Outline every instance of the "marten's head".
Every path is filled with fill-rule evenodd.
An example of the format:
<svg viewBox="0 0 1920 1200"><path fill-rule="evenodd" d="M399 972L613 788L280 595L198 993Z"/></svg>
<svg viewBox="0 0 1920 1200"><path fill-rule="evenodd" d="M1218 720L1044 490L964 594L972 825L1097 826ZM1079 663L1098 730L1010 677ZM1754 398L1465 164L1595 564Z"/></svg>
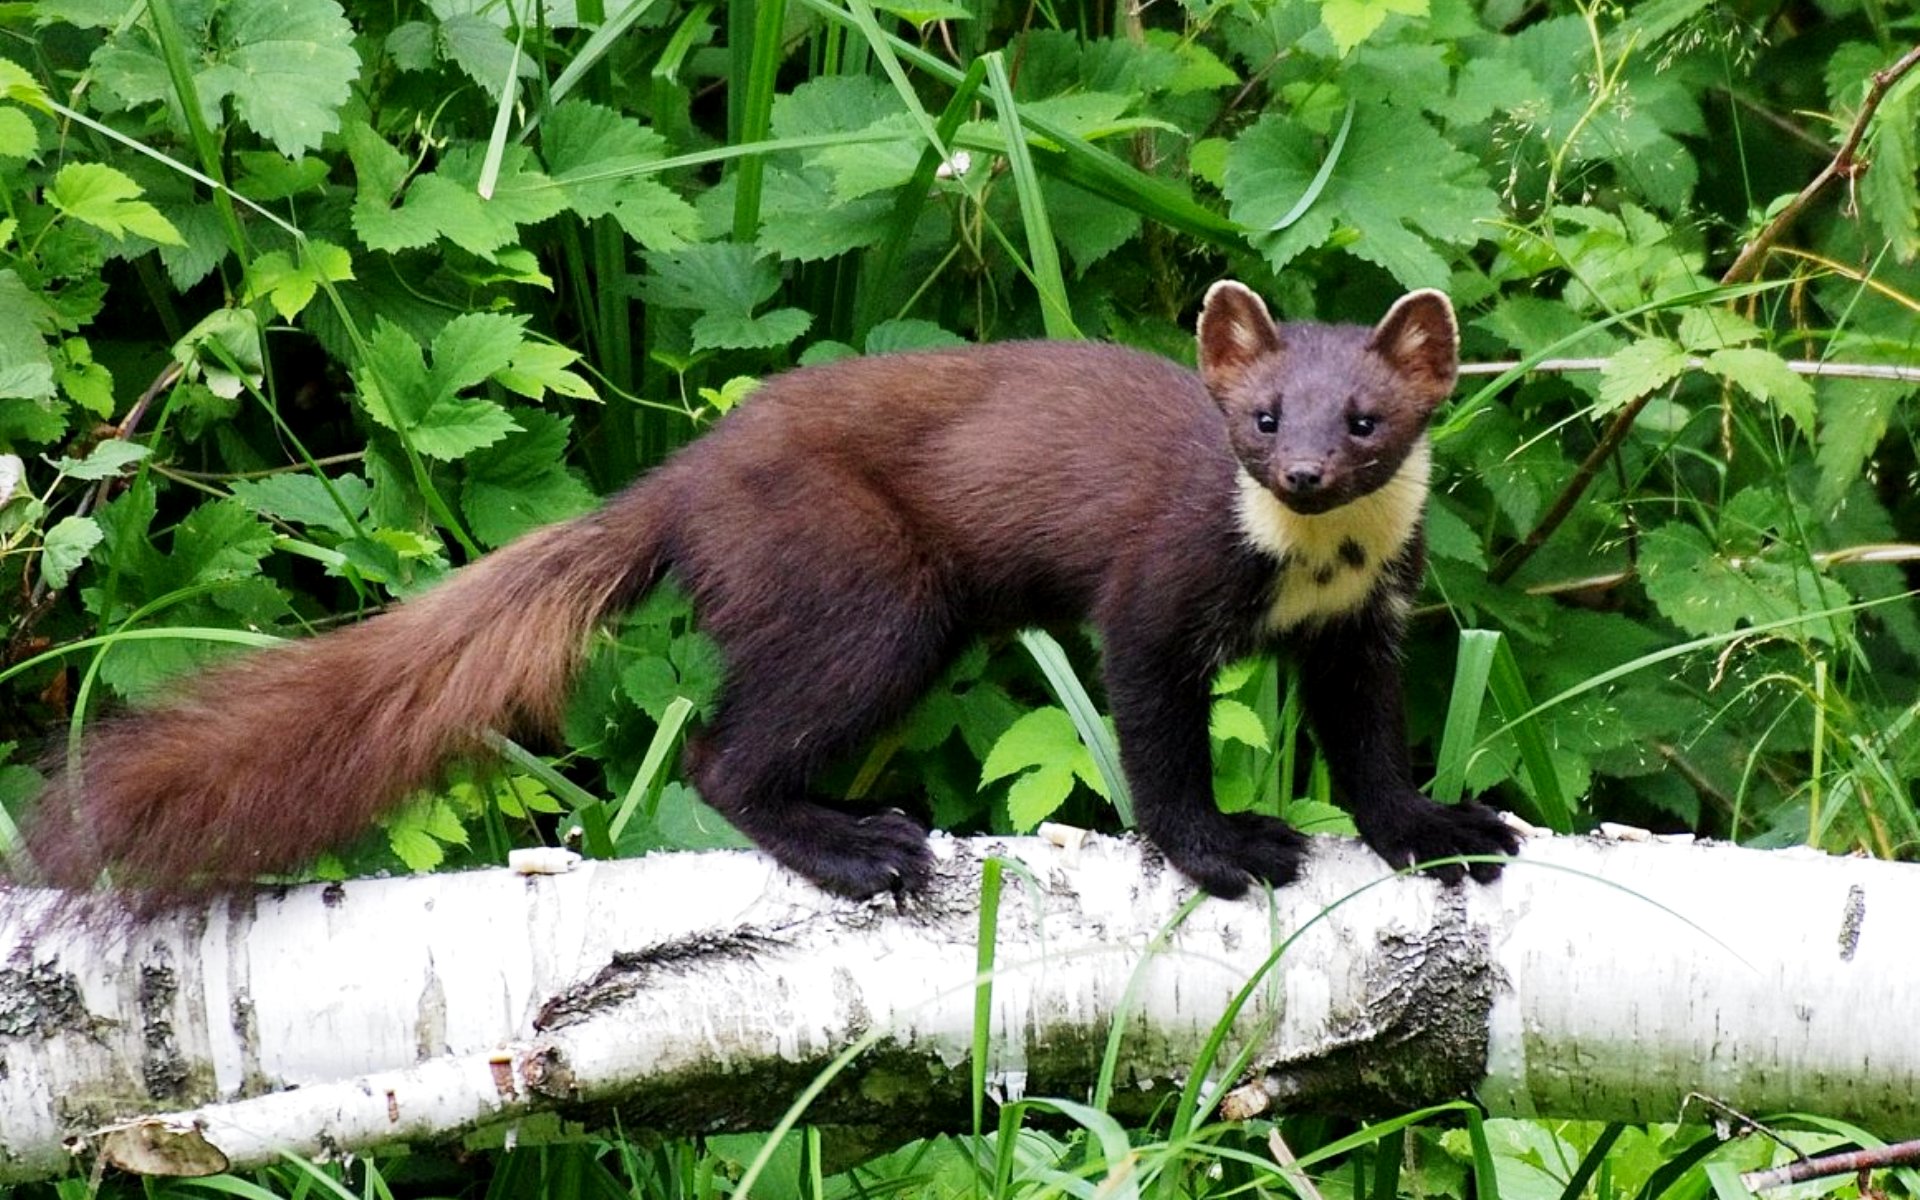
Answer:
<svg viewBox="0 0 1920 1200"><path fill-rule="evenodd" d="M1226 416L1233 450L1247 473L1294 512L1310 515L1328 512L1372 492L1392 479L1419 443L1435 408L1450 394L1457 376L1458 334L1452 307L1444 294L1427 288L1402 296L1374 328L1300 323L1276 325L1261 299L1242 284L1223 280L1209 289L1198 324L1198 358L1203 382Z"/></svg>

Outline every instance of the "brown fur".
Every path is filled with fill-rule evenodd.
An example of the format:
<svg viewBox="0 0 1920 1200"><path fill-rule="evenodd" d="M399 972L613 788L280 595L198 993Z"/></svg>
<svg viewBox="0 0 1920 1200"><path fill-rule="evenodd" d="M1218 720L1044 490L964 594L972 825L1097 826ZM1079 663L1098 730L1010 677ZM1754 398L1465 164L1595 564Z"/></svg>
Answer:
<svg viewBox="0 0 1920 1200"><path fill-rule="evenodd" d="M103 722L89 737L76 779L57 776L29 844L47 880L77 889L111 866L116 883L176 892L288 869L345 838L480 746L486 729L554 722L589 629L671 570L724 657L727 676L714 718L689 747L687 771L704 797L778 860L831 890L858 896L921 882L930 863L922 831L896 812L855 817L810 792L820 769L901 717L946 663L976 635L1036 624L1089 619L1103 636L1107 690L1142 828L1176 866L1217 894L1236 895L1254 878L1283 884L1300 866L1302 839L1274 817L1219 813L1210 796L1207 681L1224 661L1269 645L1291 645L1311 681L1307 705L1364 835L1391 862L1513 849L1513 836L1480 809L1436 807L1411 788L1400 724L1397 655L1401 611L1420 577L1417 499L1384 543L1376 520L1357 541L1340 532L1423 442L1426 419L1453 382L1452 311L1436 292L1407 297L1378 328L1274 324L1252 292L1225 284L1211 292L1200 332L1203 376L1131 349L1088 344L1016 343L845 362L777 376L705 436L594 514L529 536L467 568L438 590L362 625L215 669L160 707ZM1313 603L1314 578L1365 570L1353 602ZM1244 486L1283 502L1249 527ZM1338 547L1328 561L1290 562L1297 546ZM1392 561L1366 561L1361 543L1388 546ZM1359 416L1380 419L1379 435L1352 435Z"/></svg>

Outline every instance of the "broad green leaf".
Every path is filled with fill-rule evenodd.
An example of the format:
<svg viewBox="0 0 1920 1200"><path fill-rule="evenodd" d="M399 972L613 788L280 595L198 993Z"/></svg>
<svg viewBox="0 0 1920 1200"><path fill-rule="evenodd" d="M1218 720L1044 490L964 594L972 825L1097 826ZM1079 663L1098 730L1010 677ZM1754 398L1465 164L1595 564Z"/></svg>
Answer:
<svg viewBox="0 0 1920 1200"><path fill-rule="evenodd" d="M1820 576L1811 566L1756 556L1726 557L1717 552L1697 528L1671 522L1645 536L1639 567L1646 591L1662 615L1687 633L1702 636L1731 632L1745 624L1757 624L1845 605L1850 597L1837 581ZM1805 636L1827 642L1852 622L1843 616L1830 623L1810 623L1801 628Z"/></svg>
<svg viewBox="0 0 1920 1200"><path fill-rule="evenodd" d="M598 398L597 392L583 376L569 369L580 357L578 352L550 342L527 340L517 348L509 365L493 373L493 379L506 388L536 401L543 399L549 391L568 397L591 400Z"/></svg>
<svg viewBox="0 0 1920 1200"><path fill-rule="evenodd" d="M255 513L279 518L298 525L330 529L344 535L353 533L354 527L347 514L357 519L365 515L371 489L365 480L356 475L344 475L331 479L332 493L312 474L288 472L253 480L236 480L228 486L235 499Z"/></svg>
<svg viewBox="0 0 1920 1200"><path fill-rule="evenodd" d="M1602 412L1610 411L1663 387L1687 370L1688 356L1681 347L1664 338L1650 337L1635 341L1615 353L1603 367L1600 394Z"/></svg>
<svg viewBox="0 0 1920 1200"><path fill-rule="evenodd" d="M1076 775L1070 768L1057 764L1047 764L1028 771L1012 782L1008 792L1009 821L1017 832L1028 832L1054 813L1073 792Z"/></svg>
<svg viewBox="0 0 1920 1200"><path fill-rule="evenodd" d="M1084 753L1084 747L1071 719L1064 709L1051 705L1034 709L1024 715L1001 735L981 765L981 786L1029 768L1049 765L1069 769L1074 755Z"/></svg>
<svg viewBox="0 0 1920 1200"><path fill-rule="evenodd" d="M1321 14L1324 25L1333 36L1338 51L1343 57L1374 33L1390 14L1425 17L1429 9L1429 0L1321 0Z"/></svg>
<svg viewBox="0 0 1920 1200"><path fill-rule="evenodd" d="M143 190L126 174L100 163L71 163L60 170L45 194L49 203L67 215L117 238L133 234L161 244L181 245L184 241L176 229L149 203L138 199Z"/></svg>
<svg viewBox="0 0 1920 1200"><path fill-rule="evenodd" d="M291 158L320 145L323 138L340 127L339 113L361 68L353 43L354 33L336 0L232 0L219 11L222 71L217 68L203 74L203 99L209 103L230 92L240 119Z"/></svg>
<svg viewBox="0 0 1920 1200"><path fill-rule="evenodd" d="M1237 741L1260 750L1270 749L1271 742L1266 729L1253 709L1243 702L1229 697L1215 700L1211 708L1210 733L1214 741Z"/></svg>
<svg viewBox="0 0 1920 1200"><path fill-rule="evenodd" d="M14 108L0 108L0 158L28 159L35 156L39 149L38 133L31 119L23 112Z"/></svg>
<svg viewBox="0 0 1920 1200"><path fill-rule="evenodd" d="M785 346L803 335L812 322L811 314L796 308L781 308L756 316L729 312L707 313L695 320L692 331L695 349L755 349Z"/></svg>
<svg viewBox="0 0 1920 1200"><path fill-rule="evenodd" d="M432 365L429 386L442 397L477 385L510 366L521 348L526 317L496 313L463 313L449 322L431 341Z"/></svg>
<svg viewBox="0 0 1920 1200"><path fill-rule="evenodd" d="M89 517L66 516L47 530L42 541L41 575L48 588L60 589L65 587L73 571L79 567L104 535L98 523Z"/></svg>
<svg viewBox="0 0 1920 1200"><path fill-rule="evenodd" d="M520 428L518 423L500 404L484 399L449 398L435 402L409 430L411 441L421 455L444 460L459 459L480 448L492 445Z"/></svg>
<svg viewBox="0 0 1920 1200"><path fill-rule="evenodd" d="M1715 351L1704 362L1708 372L1728 380L1755 397L1778 408L1781 413L1793 421L1803 435L1813 437L1816 420L1813 386L1807 379L1792 371L1782 356L1753 346Z"/></svg>
<svg viewBox="0 0 1920 1200"><path fill-rule="evenodd" d="M322 283L353 279L351 258L347 251L330 243L316 240L307 243L297 263L287 251L272 251L254 258L247 272L247 302L265 297L282 318L290 320L310 303Z"/></svg>
<svg viewBox="0 0 1920 1200"><path fill-rule="evenodd" d="M865 344L865 353L876 354L915 350L959 347L967 344L964 339L931 321L909 318L880 322L869 331Z"/></svg>
<svg viewBox="0 0 1920 1200"><path fill-rule="evenodd" d="M474 451L466 460L468 471L461 493L461 508L475 537L487 545L500 545L531 529L577 515L594 507L595 495L566 464L571 420L538 411L516 410L510 416L521 428L487 447Z"/></svg>
<svg viewBox="0 0 1920 1200"><path fill-rule="evenodd" d="M1321 167L1326 148L1296 121L1269 113L1239 136L1229 151L1224 189L1232 215L1275 270L1282 269L1300 254L1333 244L1386 270L1405 286L1446 286L1449 277L1448 260L1435 247L1460 251L1480 240L1501 209L1478 162L1446 141L1425 121L1380 105L1359 108L1340 158L1312 206L1285 228L1270 233L1307 193Z"/></svg>
<svg viewBox="0 0 1920 1200"><path fill-rule="evenodd" d="M658 134L610 108L572 99L556 107L541 126L541 149L548 171L569 206L587 220L612 214L624 231L645 249L670 249L690 241L698 232L698 218L692 206L659 180L631 174L663 156L665 143Z"/></svg>
<svg viewBox="0 0 1920 1200"><path fill-rule="evenodd" d="M113 477L129 466L149 456L150 450L146 446L121 439L108 439L100 443L82 460L63 457L55 462L54 468L72 480L95 481Z"/></svg>

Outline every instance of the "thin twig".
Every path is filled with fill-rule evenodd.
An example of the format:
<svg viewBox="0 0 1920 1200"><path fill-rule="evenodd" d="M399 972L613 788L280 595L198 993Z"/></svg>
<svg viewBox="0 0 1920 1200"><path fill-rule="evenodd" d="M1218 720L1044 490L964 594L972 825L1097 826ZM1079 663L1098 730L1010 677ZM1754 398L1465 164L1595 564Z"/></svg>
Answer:
<svg viewBox="0 0 1920 1200"><path fill-rule="evenodd" d="M1832 160L1741 252L1720 280L1722 286L1744 282L1757 272L1760 261L1830 180L1843 176L1852 178L1865 168L1854 155L1872 119L1889 89L1920 62L1920 46L1915 47L1886 69L1876 72L1854 121ZM1532 531L1500 559L1489 577L1496 583L1507 581L1532 557L1573 510L1603 463L1613 454L1656 393L1650 391L1621 407L1601 438Z"/></svg>
<svg viewBox="0 0 1920 1200"><path fill-rule="evenodd" d="M1865 363L1843 363L1813 360L1787 360L1786 365L1792 373L1825 378L1850 378L1920 383L1920 366ZM1545 359L1524 367L1529 373L1576 373L1603 371L1610 360L1605 358ZM1523 367L1518 360L1460 364L1458 369L1461 376L1497 376ZM1707 359L1693 356L1686 359L1686 369L1701 370L1707 367Z"/></svg>
<svg viewBox="0 0 1920 1200"><path fill-rule="evenodd" d="M1830 183L1839 178L1854 179L1869 166L1857 158L1856 151L1875 112L1891 87L1920 62L1920 45L1916 45L1889 67L1873 73L1869 87L1854 121L1833 158L1742 250L1721 280L1724 285L1746 282L1758 273L1760 261Z"/></svg>
<svg viewBox="0 0 1920 1200"><path fill-rule="evenodd" d="M1822 1177L1852 1174L1883 1167L1920 1163L1920 1139L1876 1147L1804 1158L1783 1167L1741 1174L1741 1182L1751 1191L1799 1183Z"/></svg>

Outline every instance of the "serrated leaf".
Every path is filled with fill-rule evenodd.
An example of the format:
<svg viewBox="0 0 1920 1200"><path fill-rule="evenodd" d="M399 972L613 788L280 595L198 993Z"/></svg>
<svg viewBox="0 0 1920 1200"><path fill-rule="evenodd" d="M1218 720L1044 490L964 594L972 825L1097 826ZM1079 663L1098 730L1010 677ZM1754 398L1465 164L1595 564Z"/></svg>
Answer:
<svg viewBox="0 0 1920 1200"><path fill-rule="evenodd" d="M453 398L436 402L408 431L415 449L424 456L450 461L461 458L478 449L492 445L521 428L517 421L500 405L490 400Z"/></svg>
<svg viewBox="0 0 1920 1200"><path fill-rule="evenodd" d="M24 112L14 108L0 108L0 157L20 159L30 159L37 155L39 148L38 134L33 122Z"/></svg>
<svg viewBox="0 0 1920 1200"><path fill-rule="evenodd" d="M1276 271L1304 252L1330 244L1339 229L1342 249L1381 267L1407 287L1447 285L1449 264L1434 246L1464 249L1482 238L1482 223L1499 219L1500 205L1477 161L1445 140L1423 120L1378 104L1358 108L1342 154L1313 204L1290 224L1273 232L1313 185L1327 150L1299 122L1279 114L1269 114L1239 136L1229 151L1224 188L1232 218L1252 232L1253 241Z"/></svg>
<svg viewBox="0 0 1920 1200"><path fill-rule="evenodd" d="M272 251L258 256L249 267L246 277L248 303L265 296L282 318L290 320L310 303L322 283L343 281L353 278L350 254L344 249L323 241L309 242L297 263L286 251Z"/></svg>
<svg viewBox="0 0 1920 1200"><path fill-rule="evenodd" d="M474 312L462 314L447 323L432 341L431 386L442 396L477 385L510 366L521 349L526 318L507 314Z"/></svg>
<svg viewBox="0 0 1920 1200"><path fill-rule="evenodd" d="M152 204L138 199L143 190L126 174L100 163L72 163L61 169L46 192L47 201L66 215L118 238L133 234L161 244L182 245L185 241L174 227Z"/></svg>
<svg viewBox="0 0 1920 1200"><path fill-rule="evenodd" d="M549 391L568 397L591 400L599 397L585 377L567 369L581 357L578 352L553 343L529 340L519 346L508 366L494 373L493 379L504 387L536 401L543 399Z"/></svg>
<svg viewBox="0 0 1920 1200"><path fill-rule="evenodd" d="M47 587L58 590L65 587L73 571L79 567L104 536L99 524L90 517L67 516L47 530L42 541L41 573Z"/></svg>
<svg viewBox="0 0 1920 1200"><path fill-rule="evenodd" d="M1816 421L1813 387L1807 379L1792 371L1782 357L1770 351L1753 346L1716 351L1707 357L1705 365L1709 372L1728 380L1750 394L1776 407L1795 424L1803 435L1812 437Z"/></svg>
<svg viewBox="0 0 1920 1200"><path fill-rule="evenodd" d="M1268 749L1271 743L1264 725L1252 708L1243 702L1232 698L1221 698L1213 702L1210 719L1210 735L1214 741L1237 741L1260 750Z"/></svg>
<svg viewBox="0 0 1920 1200"><path fill-rule="evenodd" d="M1008 795L1009 820L1016 832L1028 832L1056 811L1072 793L1076 776L1072 770L1058 765L1047 765L1028 771L1010 785Z"/></svg>
<svg viewBox="0 0 1920 1200"><path fill-rule="evenodd" d="M611 213L624 231L645 249L673 249L693 239L698 233L698 215L690 204L658 180L618 172L635 170L662 157L666 143L658 134L610 108L571 99L559 105L542 125L542 156L565 201L578 215L591 220Z"/></svg>
<svg viewBox="0 0 1920 1200"><path fill-rule="evenodd" d="M745 314L776 294L780 280L778 268L752 247L729 242L690 245L673 251L656 251L646 254L648 271L640 290L645 301L665 307Z"/></svg>
<svg viewBox="0 0 1920 1200"><path fill-rule="evenodd" d="M1046 706L1029 711L1017 720L997 739L982 765L981 786L1017 772L1042 765L1054 765L1071 775L1071 761L1076 752L1084 752L1084 747L1069 715L1059 706Z"/></svg>
<svg viewBox="0 0 1920 1200"><path fill-rule="evenodd" d="M1600 412L1611 411L1668 384L1688 368L1688 355L1680 346L1664 338L1653 337L1640 339L1624 347L1608 359L1602 370L1600 393Z"/></svg>
<svg viewBox="0 0 1920 1200"><path fill-rule="evenodd" d="M692 326L693 341L695 349L748 349L771 348L788 345L805 333L812 320L811 314L796 308L781 308L757 316L729 313L707 313L697 319Z"/></svg>
<svg viewBox="0 0 1920 1200"><path fill-rule="evenodd" d="M1703 353L1745 345L1759 339L1762 331L1756 324L1728 308L1718 305L1688 308L1681 316L1677 334L1679 343L1690 352Z"/></svg>
<svg viewBox="0 0 1920 1200"><path fill-rule="evenodd" d="M235 480L229 487L235 499L255 513L279 518L298 525L331 529L344 535L353 533L354 527L349 515L356 520L366 515L371 489L367 482L357 475L343 475L332 480L332 493L313 475L302 473L282 473L255 480Z"/></svg>
<svg viewBox="0 0 1920 1200"><path fill-rule="evenodd" d="M487 545L500 545L533 528L575 516L592 508L596 499L590 489L565 466L571 420L537 411L521 410L511 414L522 429L467 457L468 473L462 488L461 503L473 535Z"/></svg>
<svg viewBox="0 0 1920 1200"><path fill-rule="evenodd" d="M1321 0L1321 18L1324 26L1333 37L1339 54L1343 57L1375 32L1390 14L1425 17L1429 10L1428 0Z"/></svg>
<svg viewBox="0 0 1920 1200"><path fill-rule="evenodd" d="M1785 563L1751 555L1732 559L1719 554L1702 532L1690 526L1670 523L1645 537L1639 567L1646 593L1663 616L1687 633L1703 636L1730 632L1746 624L1779 620L1844 604L1850 599L1843 587L1803 563ZM1827 642L1852 622L1842 616L1801 625L1799 635Z"/></svg>
<svg viewBox="0 0 1920 1200"><path fill-rule="evenodd" d="M218 78L232 96L238 117L290 158L319 146L323 138L339 128L339 113L361 68L353 43L354 32L336 0L233 0L220 11L221 59L230 70Z"/></svg>
<svg viewBox="0 0 1920 1200"><path fill-rule="evenodd" d="M147 457L150 453L149 447L121 439L109 439L99 443L82 461L63 456L54 463L55 468L72 480L97 481L118 475L124 468Z"/></svg>
<svg viewBox="0 0 1920 1200"><path fill-rule="evenodd" d="M963 338L933 322L914 318L906 318L885 321L875 324L869 332L865 341L865 353L876 354L915 350L960 347L968 344Z"/></svg>

